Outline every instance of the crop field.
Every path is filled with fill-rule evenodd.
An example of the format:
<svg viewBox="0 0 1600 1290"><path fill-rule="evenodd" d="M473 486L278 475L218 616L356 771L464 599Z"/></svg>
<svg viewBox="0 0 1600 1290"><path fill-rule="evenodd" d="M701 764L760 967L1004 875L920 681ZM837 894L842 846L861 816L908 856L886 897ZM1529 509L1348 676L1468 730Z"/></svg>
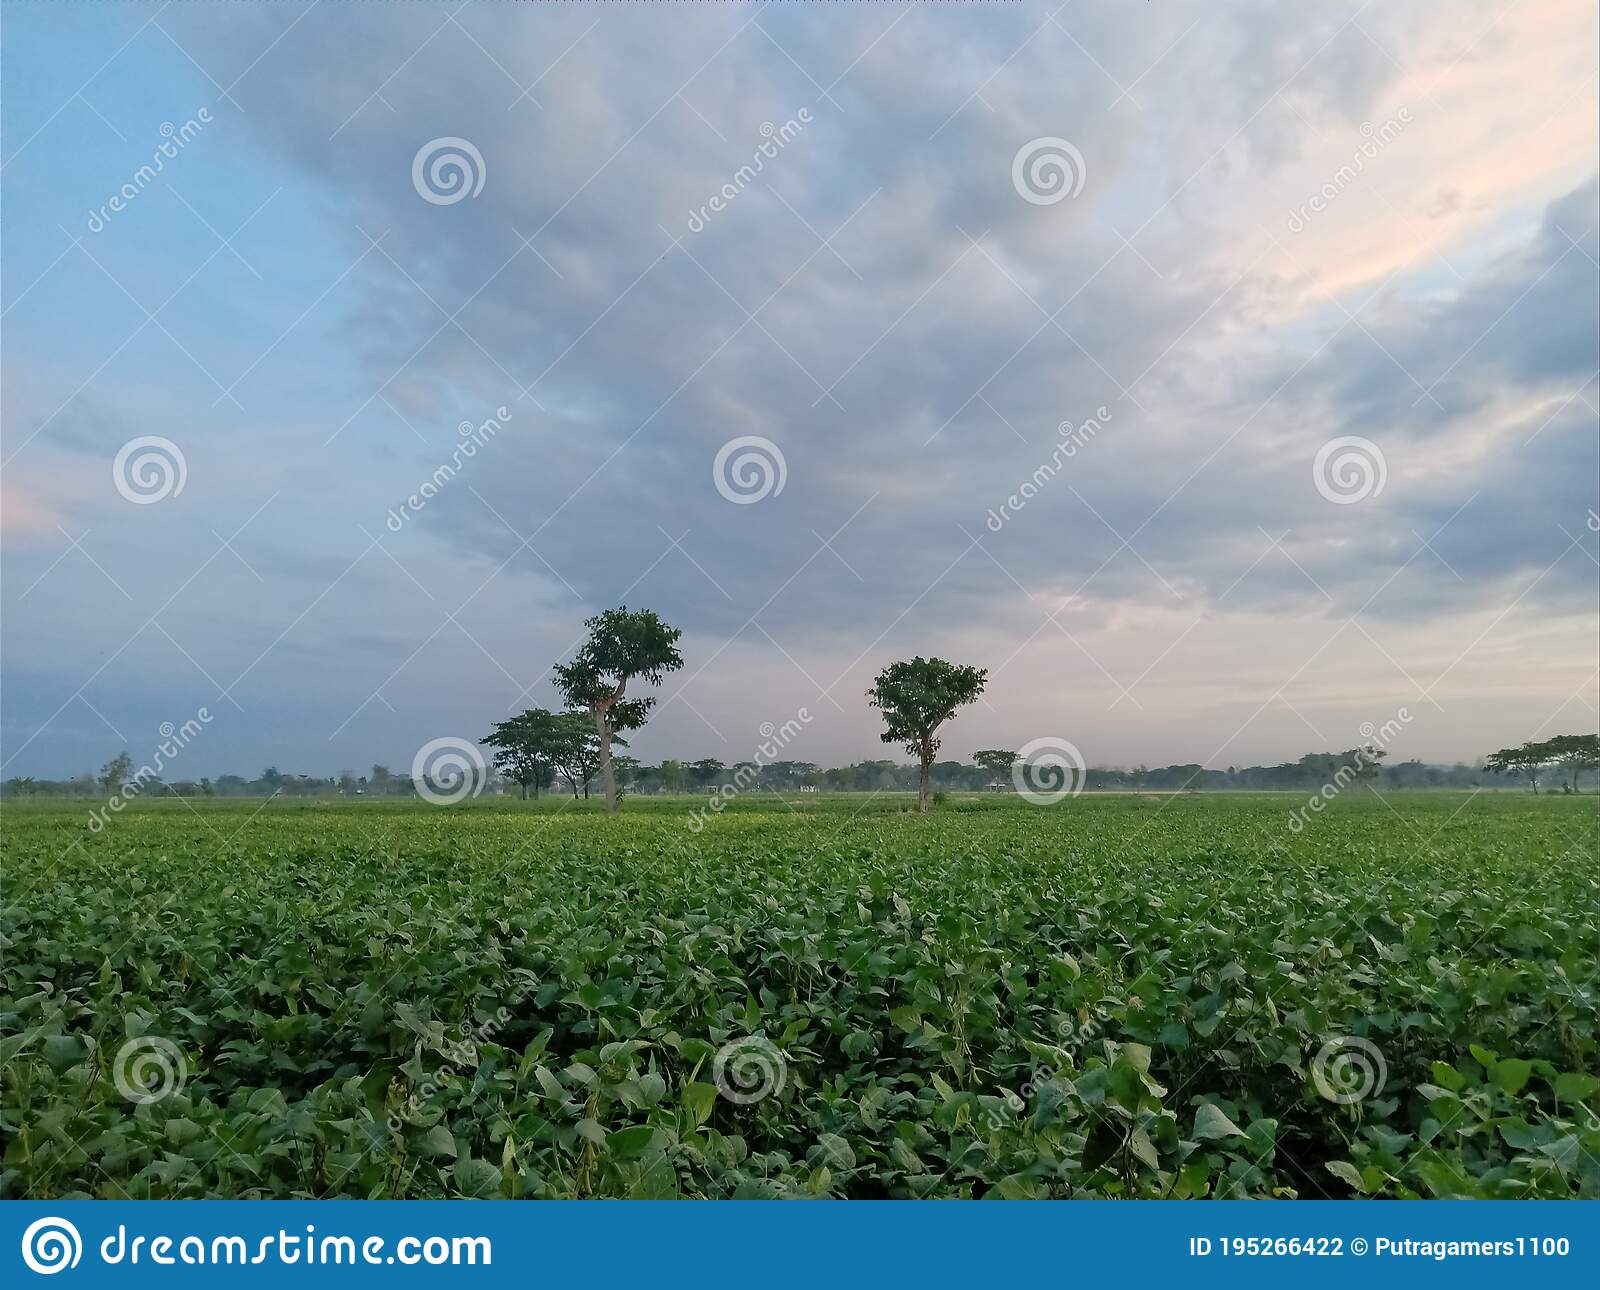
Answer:
<svg viewBox="0 0 1600 1290"><path fill-rule="evenodd" d="M687 801L630 799L615 819L566 802L137 804L92 834L82 806L9 806L4 813L3 975L0 979L0 1194L13 1197L1087 1197L1600 1196L1600 799L1503 794L1385 795L1350 791L1294 833L1289 796L1081 797L1042 809L1008 798L955 799L920 819L895 798L740 799L696 832Z"/></svg>

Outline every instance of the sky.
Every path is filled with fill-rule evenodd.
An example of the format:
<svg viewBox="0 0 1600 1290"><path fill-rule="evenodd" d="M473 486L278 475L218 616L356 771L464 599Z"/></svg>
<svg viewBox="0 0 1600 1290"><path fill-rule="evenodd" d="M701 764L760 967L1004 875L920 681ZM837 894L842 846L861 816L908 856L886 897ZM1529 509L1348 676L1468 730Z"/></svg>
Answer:
<svg viewBox="0 0 1600 1290"><path fill-rule="evenodd" d="M0 309L0 775L70 776L128 749L136 764L202 709L205 727L166 776L405 767L430 740L476 737L521 708L559 705L550 676L601 608L650 607L682 630L685 661L631 751L643 758L754 758L767 728L802 720L784 755L830 765L889 755L863 692L887 663L921 653L988 668L986 695L946 726L943 756L1065 738L1093 765L1273 763L1391 730L1390 758L1469 762L1509 743L1596 728L1600 589L1600 220L1596 9L1590 0L1436 3L718 3L39 3L0 9Z"/></svg>

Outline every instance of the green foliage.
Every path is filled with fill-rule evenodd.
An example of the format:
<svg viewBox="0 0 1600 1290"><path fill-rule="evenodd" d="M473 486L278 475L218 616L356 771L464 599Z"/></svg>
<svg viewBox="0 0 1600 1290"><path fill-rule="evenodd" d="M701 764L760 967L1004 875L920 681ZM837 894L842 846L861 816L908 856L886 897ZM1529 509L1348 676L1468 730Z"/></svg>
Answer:
<svg viewBox="0 0 1600 1290"><path fill-rule="evenodd" d="M1497 750L1484 760L1484 768L1496 774L1508 774L1527 778L1532 789L1537 794L1541 774L1550 767L1558 767L1567 772L1569 777L1562 785L1564 792L1578 792L1578 776L1581 771L1600 768L1600 735L1583 734L1557 736L1544 741L1530 741L1516 747Z"/></svg>
<svg viewBox="0 0 1600 1290"><path fill-rule="evenodd" d="M625 606L601 613L585 621L589 635L571 662L554 667L556 688L571 706L590 715L598 741L596 761L606 781L608 809L615 813L618 803L616 780L610 750L618 732L641 728L656 700L652 697L626 699L627 684L637 679L657 686L666 673L681 669L684 661L676 646L682 630L668 626L652 611L628 611Z"/></svg>
<svg viewBox="0 0 1600 1290"><path fill-rule="evenodd" d="M871 706L883 712L886 729L880 739L886 743L901 743L920 762L919 808L925 812L928 805L929 768L941 742L935 732L961 707L976 700L984 689L987 673L983 668L952 664L942 659L917 657L892 664L877 676L867 695Z"/></svg>
<svg viewBox="0 0 1600 1290"><path fill-rule="evenodd" d="M988 1197L1600 1196L1600 1013L1594 947L1600 936L1593 797L1346 795L1294 835L1281 797L1083 797L1056 809L991 796L925 821L846 797L781 808L741 801L691 835L679 804L640 802L614 820L577 803L480 802L451 812L398 800L134 803L96 836L78 806L12 804L0 846L9 899L0 913L0 1196ZM118 1092L116 1056L132 1038L170 1043L188 1078L171 1095L139 1105ZM1335 1102L1317 1088L1318 1054L1342 1036L1381 1052L1385 1077L1360 1101ZM782 1085L747 1103L719 1092L718 1053L752 1036L782 1063Z"/></svg>

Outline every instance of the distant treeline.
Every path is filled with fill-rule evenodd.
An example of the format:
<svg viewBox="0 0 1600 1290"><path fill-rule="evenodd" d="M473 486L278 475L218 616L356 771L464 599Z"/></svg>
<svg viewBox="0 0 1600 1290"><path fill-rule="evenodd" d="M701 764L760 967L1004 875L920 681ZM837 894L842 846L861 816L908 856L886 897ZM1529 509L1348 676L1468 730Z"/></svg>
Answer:
<svg viewBox="0 0 1600 1290"><path fill-rule="evenodd" d="M1313 753L1279 765L1207 769L1193 763L1154 767L1090 767L1082 776L1089 791L1216 791L1315 790L1336 777L1341 767L1363 765L1361 778L1377 789L1464 789L1507 786L1508 776L1485 766L1428 764L1415 760L1385 765L1363 760L1359 749L1337 753ZM716 758L646 764L628 756L615 757L620 786L629 794L706 793L735 782L742 791L884 792L918 790L919 766L887 760L870 760L832 769L797 760L725 764ZM145 777L136 793L142 797L410 797L419 784L379 763L362 775L349 770L335 776L308 776L268 768L254 779L236 775L169 781ZM95 800L128 788L131 766L120 756L96 774L87 772L66 781L15 777L0 784L3 796ZM931 764L931 781L936 790L964 792L1012 791L1013 779L988 753L985 765L949 760ZM574 776L561 776L550 791L587 796L595 775L586 765ZM519 795L519 785L490 767L480 772L483 794ZM1561 788L1577 792L1581 770L1592 780L1594 767L1586 763L1563 778Z"/></svg>

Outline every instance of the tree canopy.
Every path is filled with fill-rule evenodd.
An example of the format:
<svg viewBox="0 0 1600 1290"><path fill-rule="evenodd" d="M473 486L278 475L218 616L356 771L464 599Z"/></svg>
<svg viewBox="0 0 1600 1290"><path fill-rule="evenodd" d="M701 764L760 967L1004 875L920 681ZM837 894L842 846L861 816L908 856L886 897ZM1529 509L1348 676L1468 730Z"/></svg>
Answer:
<svg viewBox="0 0 1600 1290"><path fill-rule="evenodd" d="M657 686L666 673L680 669L684 660L675 645L683 633L663 622L653 610L628 611L625 606L603 612L585 621L589 635L571 662L555 667L556 686L568 703L590 715L598 741L598 764L605 783L608 811L617 811L618 793L610 749L619 731L641 728L655 703L654 697L625 699L628 683L638 680Z"/></svg>
<svg viewBox="0 0 1600 1290"><path fill-rule="evenodd" d="M928 805L928 770L941 743L935 732L959 707L977 700L986 683L987 670L919 656L909 661L895 662L879 674L867 695L871 706L883 712L886 728L881 742L902 744L919 762L919 811L926 812Z"/></svg>

